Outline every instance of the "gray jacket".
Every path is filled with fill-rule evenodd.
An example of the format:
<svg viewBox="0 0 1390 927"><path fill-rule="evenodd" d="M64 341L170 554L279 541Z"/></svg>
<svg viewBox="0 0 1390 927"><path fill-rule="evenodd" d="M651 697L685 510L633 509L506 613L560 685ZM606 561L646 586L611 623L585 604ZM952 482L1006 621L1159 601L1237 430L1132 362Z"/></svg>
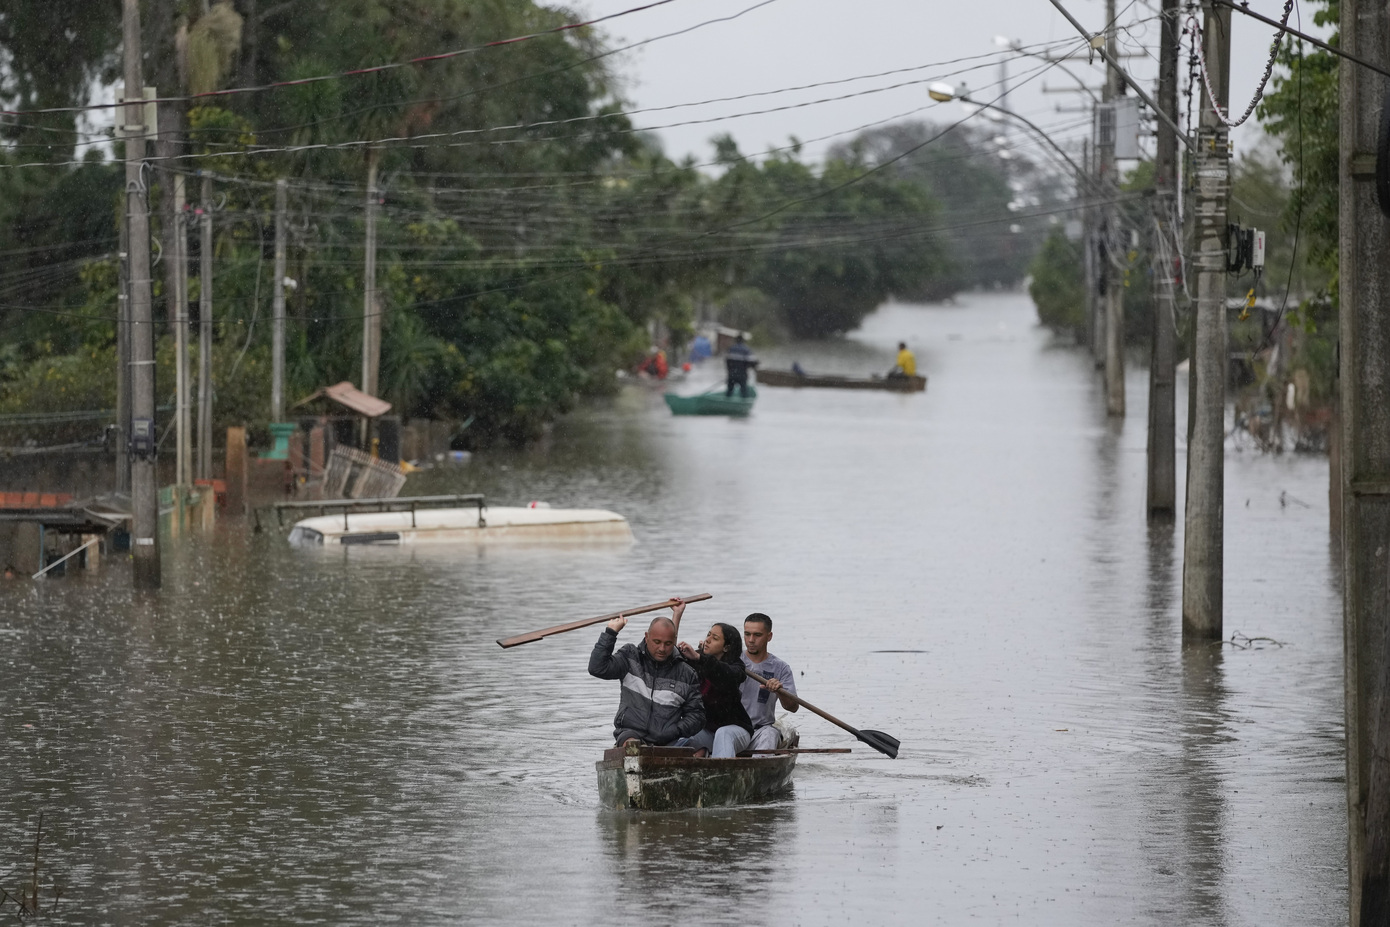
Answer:
<svg viewBox="0 0 1390 927"><path fill-rule="evenodd" d="M623 731L655 745L666 745L679 738L691 736L703 729L705 718L698 673L675 655L660 663L649 654L644 641L639 645L628 644L614 653L617 633L605 627L594 647L589 662L589 673L595 677L622 681L620 705L614 720L615 737Z"/></svg>

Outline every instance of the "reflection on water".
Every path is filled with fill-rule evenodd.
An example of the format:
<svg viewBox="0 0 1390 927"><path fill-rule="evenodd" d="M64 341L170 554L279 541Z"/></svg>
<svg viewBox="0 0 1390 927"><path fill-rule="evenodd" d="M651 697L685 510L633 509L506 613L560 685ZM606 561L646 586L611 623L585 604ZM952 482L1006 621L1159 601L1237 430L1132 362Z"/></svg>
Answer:
<svg viewBox="0 0 1390 927"><path fill-rule="evenodd" d="M132 594L124 571L0 586L0 733L0 888L10 888L39 810L52 837L44 865L68 886L53 923L575 923L766 923L1345 924L1340 601L1326 534L1326 459L1228 454L1226 628L1285 644L1257 650L1180 647L1181 524L1147 527L1144 513L1145 371L1131 371L1128 419L1108 421L1090 358L1037 330L1026 297L974 297L955 307L887 306L848 342L764 349L768 365L860 374L889 368L898 339L912 344L931 385L920 395L765 389L748 421L670 417L657 391L635 388L558 424L542 445L412 477L412 493L483 491L496 503L608 507L629 517L637 543L621 548L440 547L297 550L234 525L166 552L166 587L157 597ZM775 617L773 651L793 665L805 697L850 723L885 731L904 743L892 761L804 711L796 717L806 746L854 747L852 755L803 755L791 796L751 808L648 816L598 813L593 763L609 737L619 689L584 672L596 627L503 652L495 639L683 592L716 596L690 609L687 639L756 610ZM1281 506L1281 492L1311 504Z"/></svg>
<svg viewBox="0 0 1390 927"><path fill-rule="evenodd" d="M775 804L674 814L600 813L597 826L605 852L602 865L595 868L612 886L616 910L640 910L655 923L670 923L687 919L701 923L746 923L760 907L748 893L779 867L782 849L795 845L797 821L794 800ZM730 859L748 860L748 872L730 871Z"/></svg>

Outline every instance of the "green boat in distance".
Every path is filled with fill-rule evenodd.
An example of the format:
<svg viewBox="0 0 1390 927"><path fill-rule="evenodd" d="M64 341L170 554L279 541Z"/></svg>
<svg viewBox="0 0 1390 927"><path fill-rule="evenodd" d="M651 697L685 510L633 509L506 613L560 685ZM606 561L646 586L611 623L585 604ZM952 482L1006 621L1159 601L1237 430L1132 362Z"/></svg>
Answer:
<svg viewBox="0 0 1390 927"><path fill-rule="evenodd" d="M749 385L747 398L740 396L736 390L734 396L725 396L724 387L720 386L695 396L682 396L669 392L664 394L664 400L674 415L721 415L737 417L746 417L751 411L757 394L754 387Z"/></svg>

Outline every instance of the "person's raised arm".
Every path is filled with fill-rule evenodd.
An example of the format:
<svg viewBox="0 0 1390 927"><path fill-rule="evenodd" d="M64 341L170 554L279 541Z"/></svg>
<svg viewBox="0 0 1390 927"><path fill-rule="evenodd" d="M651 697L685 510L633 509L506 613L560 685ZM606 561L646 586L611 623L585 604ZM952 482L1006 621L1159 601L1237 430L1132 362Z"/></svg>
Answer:
<svg viewBox="0 0 1390 927"><path fill-rule="evenodd" d="M626 671L626 662L622 657L613 655L618 634L627 623L627 619L621 615L607 623L591 653L588 669L590 675L604 679L621 679Z"/></svg>

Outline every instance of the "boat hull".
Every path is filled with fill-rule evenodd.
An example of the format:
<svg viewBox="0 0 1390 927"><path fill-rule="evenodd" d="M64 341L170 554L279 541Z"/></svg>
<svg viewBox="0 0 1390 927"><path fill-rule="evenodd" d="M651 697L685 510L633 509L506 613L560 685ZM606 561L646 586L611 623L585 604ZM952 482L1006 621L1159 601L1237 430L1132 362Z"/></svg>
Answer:
<svg viewBox="0 0 1390 927"><path fill-rule="evenodd" d="M795 753L761 757L695 758L691 749L631 745L608 750L596 765L600 801L603 807L614 810L671 811L744 804L777 794L790 786L796 762Z"/></svg>
<svg viewBox="0 0 1390 927"><path fill-rule="evenodd" d="M756 396L756 389L750 385L746 399L737 393L729 398L720 392L705 393L694 396L681 396L674 393L665 393L664 398L672 413L676 415L720 415L738 417L745 417L751 412Z"/></svg>
<svg viewBox="0 0 1390 927"><path fill-rule="evenodd" d="M470 544L512 543L582 543L605 542L632 543L633 535L625 517L606 510L503 507L410 510L408 511L334 514L305 519L296 523L288 538L292 546L298 546L461 543Z"/></svg>
<svg viewBox="0 0 1390 927"><path fill-rule="evenodd" d="M927 384L926 376L900 377L872 377L868 378L826 375L800 375L790 371L760 369L757 375L759 385L777 387L876 390L900 392L924 392Z"/></svg>

